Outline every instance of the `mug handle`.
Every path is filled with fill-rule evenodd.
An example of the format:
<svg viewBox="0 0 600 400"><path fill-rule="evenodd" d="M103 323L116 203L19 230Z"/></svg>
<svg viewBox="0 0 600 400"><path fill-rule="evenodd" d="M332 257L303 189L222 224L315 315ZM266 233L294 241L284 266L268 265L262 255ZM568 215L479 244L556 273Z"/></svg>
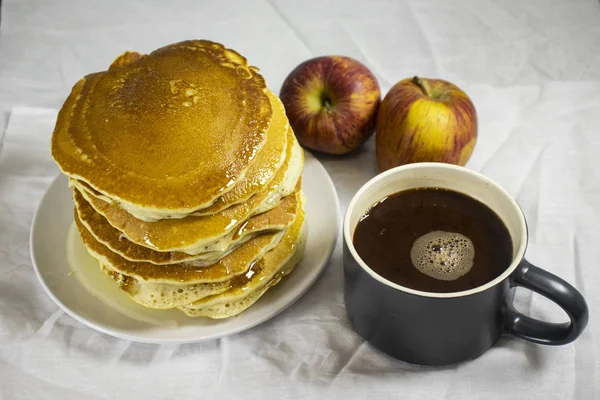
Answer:
<svg viewBox="0 0 600 400"><path fill-rule="evenodd" d="M588 323L589 313L585 300L578 290L562 279L542 269L531 264L525 258L511 276L511 286L520 286L531 290L553 301L568 314L570 321L563 323L551 323L532 318L517 311L511 304L507 312L505 322L504 332L535 343L550 345L560 345L572 342L580 335Z"/></svg>

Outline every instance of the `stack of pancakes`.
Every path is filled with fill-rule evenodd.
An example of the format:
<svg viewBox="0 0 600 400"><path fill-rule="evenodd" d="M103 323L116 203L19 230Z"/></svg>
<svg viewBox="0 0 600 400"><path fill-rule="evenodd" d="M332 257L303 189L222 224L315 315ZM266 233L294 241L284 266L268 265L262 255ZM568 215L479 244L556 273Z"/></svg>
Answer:
<svg viewBox="0 0 600 400"><path fill-rule="evenodd" d="M263 77L239 54L216 43L205 41L186 41L161 48L147 55L129 52L116 59L108 70L86 76L77 83L60 111L52 140L52 155L62 171L69 176L74 195L76 224L84 244L104 272L137 303L150 308L163 309L178 308L190 316L225 318L242 312L293 269L303 253L306 233L301 183L304 155L288 123L281 101L267 89Z"/></svg>

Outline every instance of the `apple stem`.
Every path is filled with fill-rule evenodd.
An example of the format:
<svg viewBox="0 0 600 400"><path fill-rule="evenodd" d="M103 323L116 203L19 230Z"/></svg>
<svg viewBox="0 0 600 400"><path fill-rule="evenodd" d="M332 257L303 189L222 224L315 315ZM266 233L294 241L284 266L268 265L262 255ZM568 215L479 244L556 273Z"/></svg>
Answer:
<svg viewBox="0 0 600 400"><path fill-rule="evenodd" d="M327 91L323 90L320 94L320 99L324 108L326 112L330 114L332 110L332 105L331 98L328 93Z"/></svg>
<svg viewBox="0 0 600 400"><path fill-rule="evenodd" d="M412 80L423 92L426 96L429 96L429 93L427 89L423 83L418 76L414 76Z"/></svg>

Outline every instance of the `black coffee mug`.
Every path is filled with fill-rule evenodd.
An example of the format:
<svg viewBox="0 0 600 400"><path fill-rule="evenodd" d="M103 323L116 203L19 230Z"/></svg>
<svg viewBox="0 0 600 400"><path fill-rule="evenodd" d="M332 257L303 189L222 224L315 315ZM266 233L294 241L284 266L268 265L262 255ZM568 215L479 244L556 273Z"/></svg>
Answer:
<svg viewBox="0 0 600 400"><path fill-rule="evenodd" d="M501 187L483 175L462 167L438 163L419 163L394 168L379 175L364 185L350 202L344 221L344 291L346 310L352 325L358 333L375 347L395 358L414 364L438 366L452 364L473 358L488 350L504 333L541 344L558 345L569 343L576 339L587 325L589 314L585 300L573 286L556 276L530 264L524 257L528 239L527 227L524 215L515 200ZM437 293L420 291L401 286L378 275L358 255L353 245L353 233L360 219L374 203L389 195L404 190L425 187L445 188L463 193L484 203L498 214L510 232L514 248L513 261L501 275L487 284L465 291L450 293ZM520 313L511 305L517 285L532 290L552 300L566 312L571 321L563 323L543 322Z"/></svg>

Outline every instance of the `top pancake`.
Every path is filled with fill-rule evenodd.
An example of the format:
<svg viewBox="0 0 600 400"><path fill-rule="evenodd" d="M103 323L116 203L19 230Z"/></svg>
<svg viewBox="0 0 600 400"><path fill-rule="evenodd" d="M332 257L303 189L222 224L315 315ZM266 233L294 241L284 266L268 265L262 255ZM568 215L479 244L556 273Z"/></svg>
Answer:
<svg viewBox="0 0 600 400"><path fill-rule="evenodd" d="M272 118L267 133L267 138L265 143L243 177L227 192L215 200L209 207L197 210L189 214L154 212L134 207L122 203L118 205L138 219L149 222L165 219L185 218L187 215L202 216L214 214L227 208L245 201L255 194L265 189L272 180L285 159L288 136L293 134L286 116L284 106L277 96L267 89L267 93L273 112ZM88 186L90 194L112 204L112 199Z"/></svg>
<svg viewBox="0 0 600 400"><path fill-rule="evenodd" d="M270 91L267 91L273 111L273 116L268 130L266 143L257 155L256 160L249 168L244 178L238 183L231 190L220 197L209 207L192 213L192 215L198 216L215 214L233 205L238 204L249 199L253 195L264 190L272 180L285 159L285 154L287 142L287 137L293 135L285 111L284 107L280 99Z"/></svg>
<svg viewBox="0 0 600 400"><path fill-rule="evenodd" d="M265 143L272 112L264 80L255 68L249 66L245 58L219 44L207 41L187 41L161 48L145 56L123 57L106 71L86 76L76 84L60 112L52 139L52 155L64 173L88 184L99 192L128 207L168 214L185 214L210 206L219 197L231 190L243 177Z"/></svg>

